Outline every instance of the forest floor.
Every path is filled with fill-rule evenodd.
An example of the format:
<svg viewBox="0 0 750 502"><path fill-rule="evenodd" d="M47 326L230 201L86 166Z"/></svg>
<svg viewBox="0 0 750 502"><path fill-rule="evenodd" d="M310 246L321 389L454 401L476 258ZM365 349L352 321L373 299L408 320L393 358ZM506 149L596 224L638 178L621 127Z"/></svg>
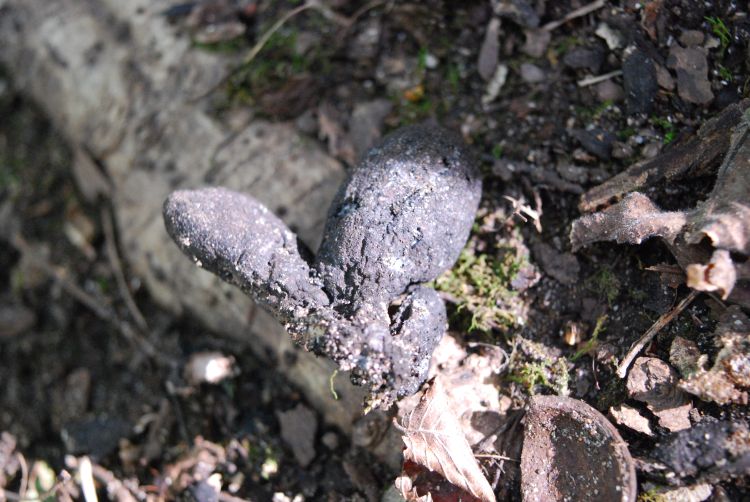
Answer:
<svg viewBox="0 0 750 502"><path fill-rule="evenodd" d="M633 165L689 147L686 158L699 157L704 145L689 143L702 125L732 105L745 110L750 93L750 20L740 2L681 0L597 2L527 0L491 1L358 2L334 0L291 16L209 99L218 117L240 112L291 123L348 167L380 136L403 125L433 120L461 135L476 156L484 174L484 195L471 237L455 268L433 283L448 304L451 337L476 351L486 343L500 348L511 358L494 383L509 409L521 409L530 395L547 394L579 398L610 417L635 458L641 500L722 500L747 500L750 494L747 388L750 378L729 384L724 398L690 380L690 366L707 372L722 351L718 328L728 312L747 319L721 292L705 292L676 308L691 293L672 247L646 233L641 244L589 243L574 251L570 238L573 221L622 197L624 192L585 205L590 190ZM12 74L0 76L0 210L10 208L22 221L23 242L0 241L0 489L0 501L22 491L30 500L80 495L81 481L67 479L63 472L80 472L80 462L91 459L94 479L121 500L190 497L199 500L380 500L393 496L394 471L340 431L324 425L283 375L224 338L207 332L189 318L177 319L159 309L117 256L117 238L108 201L87 199L72 175L72 156L62 136L34 106L12 88ZM164 14L199 50L244 58L276 21L302 3L218 0L179 5ZM727 144L719 156L686 171L640 181L634 186L664 210L690 210L711 195ZM616 376L618 365L633 343L666 314L676 314L644 348L635 364L673 405L639 394L636 382ZM664 447L716 423L734 435L714 449L677 462ZM217 384L200 381L201 357L229 366L229 376ZM142 315L158 358L117 322L122 317L137 323ZM740 292L748 255L732 251ZM294 445L298 433L314 444L310 460ZM686 361L674 355L681 346L695 356ZM750 365L746 346L733 355ZM222 493L214 491L217 478L205 474L221 474ZM729 139L733 122L718 134ZM734 302L747 309L747 297Z"/></svg>

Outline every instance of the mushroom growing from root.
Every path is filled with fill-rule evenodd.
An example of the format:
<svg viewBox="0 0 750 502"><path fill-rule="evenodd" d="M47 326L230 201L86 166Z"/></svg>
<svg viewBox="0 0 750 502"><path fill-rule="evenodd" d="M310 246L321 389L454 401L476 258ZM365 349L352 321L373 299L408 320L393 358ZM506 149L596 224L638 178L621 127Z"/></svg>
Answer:
<svg viewBox="0 0 750 502"><path fill-rule="evenodd" d="M477 167L459 141L438 126L422 125L401 128L368 152L340 188L330 208L322 243L316 257L308 258L293 232L264 206L252 197L222 188L176 191L164 202L165 227L178 246L204 268L235 285L269 310L285 327L298 345L335 361L342 370L350 371L353 383L369 386L372 406L387 407L397 399L415 393L426 378L432 352L445 331L447 322L444 304L434 290L421 284L432 281L455 263L469 235L481 194L481 182Z"/></svg>

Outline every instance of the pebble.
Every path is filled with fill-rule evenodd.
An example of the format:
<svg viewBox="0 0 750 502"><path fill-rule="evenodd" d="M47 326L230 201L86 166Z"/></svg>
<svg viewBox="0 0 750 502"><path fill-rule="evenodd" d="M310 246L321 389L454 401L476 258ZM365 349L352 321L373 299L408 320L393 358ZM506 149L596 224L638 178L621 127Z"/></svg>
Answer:
<svg viewBox="0 0 750 502"><path fill-rule="evenodd" d="M669 71L661 65L657 64L655 66L658 85L662 88L669 91L673 91L675 87L675 83L673 78Z"/></svg>
<svg viewBox="0 0 750 502"><path fill-rule="evenodd" d="M523 53L534 58L541 58L546 52L551 38L551 34L548 30L534 29L528 29L524 31L525 37L525 42L521 49Z"/></svg>
<svg viewBox="0 0 750 502"><path fill-rule="evenodd" d="M658 90L655 66L651 58L638 48L631 46L625 50L625 56L622 66L623 76L626 98L627 111L629 115L644 114L649 115L653 108L655 95Z"/></svg>
<svg viewBox="0 0 750 502"><path fill-rule="evenodd" d="M604 60L604 55L603 51L595 48L577 47L567 52L563 58L563 63L570 68L579 69L587 69L594 73L598 73Z"/></svg>
<svg viewBox="0 0 750 502"><path fill-rule="evenodd" d="M698 30L687 30L682 32L679 39L680 43L685 46L696 46L701 45L704 41L705 36L703 32Z"/></svg>
<svg viewBox="0 0 750 502"><path fill-rule="evenodd" d="M595 91L599 100L603 102L607 101L616 102L622 101L625 95L622 87L611 80L608 80L601 82L595 86Z"/></svg>
<svg viewBox="0 0 750 502"><path fill-rule="evenodd" d="M600 23L596 29L595 34L604 40L610 50L614 50L623 46L623 38L619 31L615 30L605 23Z"/></svg>
<svg viewBox="0 0 750 502"><path fill-rule="evenodd" d="M684 48L676 44L671 48L667 61L668 67L674 69L677 74L677 87L679 96L685 101L696 104L704 105L713 101L714 97L708 77L707 49L696 47Z"/></svg>
<svg viewBox="0 0 750 502"><path fill-rule="evenodd" d="M585 150L603 160L610 160L612 152L612 145L616 138L613 134L600 128L594 128L590 130L573 130L572 134L581 144Z"/></svg>
<svg viewBox="0 0 750 502"><path fill-rule="evenodd" d="M546 78L546 73L542 69L535 65L531 63L523 63L520 68L521 77L525 82L530 83L538 83L544 81Z"/></svg>

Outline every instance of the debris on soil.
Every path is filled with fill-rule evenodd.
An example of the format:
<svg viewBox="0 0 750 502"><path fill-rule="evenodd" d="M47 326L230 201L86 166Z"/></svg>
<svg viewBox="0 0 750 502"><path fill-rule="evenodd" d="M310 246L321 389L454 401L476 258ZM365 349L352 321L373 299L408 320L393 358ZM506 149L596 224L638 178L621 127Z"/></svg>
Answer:
<svg viewBox="0 0 750 502"><path fill-rule="evenodd" d="M398 425L406 448L403 453L405 465L401 475L395 482L406 500L415 501L428 493L441 493L432 485L434 478L421 471L421 467L438 474L476 499L487 502L495 502L495 497L493 491L479 466L465 437L454 411L448 404L443 386L439 378L429 381L426 388L417 406L403 418L403 423ZM431 484L426 487L420 485L429 479Z"/></svg>
<svg viewBox="0 0 750 502"><path fill-rule="evenodd" d="M445 319L444 306L433 289L412 285L433 280L456 261L467 238L479 201L481 182L473 162L452 136L437 127L424 125L401 129L371 150L341 188L331 206L322 244L313 266L302 258L294 234L262 205L250 197L222 189L175 192L163 205L167 230L181 249L201 266L236 285L269 308L302 346L336 360L342 370L352 371L352 381L371 386L372 405L387 407L398 397L413 394L426 377L432 351L444 333ZM392 322L387 311L390 304L406 293Z"/></svg>
<svg viewBox="0 0 750 502"><path fill-rule="evenodd" d="M650 357L639 357L635 362L628 376L627 383L628 394L631 398L646 403L648 409L658 417L659 425L673 432L689 428L691 425L689 417L692 406L689 399L677 386L678 375L668 364L656 358Z"/></svg>
<svg viewBox="0 0 750 502"><path fill-rule="evenodd" d="M750 320L741 310L738 306L730 306L721 317L714 333L715 344L719 350L712 367L708 370L703 369L703 365L699 362L691 364L691 372L679 384L680 388L706 401L711 401L721 404L735 403L744 405L748 405L748 389L750 389ZM706 356L699 356L698 361L705 361Z"/></svg>
<svg viewBox="0 0 750 502"><path fill-rule="evenodd" d="M281 437L292 450L295 458L301 467L306 467L312 462L316 455L315 446L317 427L317 418L314 412L304 405L300 403L296 407L284 412L279 411L277 414L281 429Z"/></svg>
<svg viewBox="0 0 750 502"><path fill-rule="evenodd" d="M676 488L655 487L651 487L652 483L645 483L643 489L644 495L648 495L662 502L702 502L709 499L714 492L714 487L707 483L703 483Z"/></svg>
<svg viewBox="0 0 750 502"><path fill-rule="evenodd" d="M35 313L21 304L6 304L0 305L0 342L4 339L9 339L24 333L28 331L35 324L37 319Z"/></svg>
<svg viewBox="0 0 750 502"><path fill-rule="evenodd" d="M675 70L677 75L677 87L680 97L687 102L703 105L710 103L715 98L711 88L711 84L708 78L707 50L701 47L691 46L685 48L676 43L671 49L667 62L668 67Z"/></svg>
<svg viewBox="0 0 750 502"><path fill-rule="evenodd" d="M610 408L609 413L617 424L627 427L633 430L644 434L648 436L654 436L655 434L651 427L649 419L645 417L635 408L626 404L622 404Z"/></svg>
<svg viewBox="0 0 750 502"><path fill-rule="evenodd" d="M737 268L745 261L732 259L730 253L738 253L746 257L750 255L750 207L746 198L750 190L750 168L745 160L750 156L750 111L744 111L736 125L723 131L724 136L731 131L731 138L723 162L718 170L714 187L706 200L699 202L695 208L676 211L662 211L647 196L638 192L631 193L620 202L600 212L583 216L573 223L570 238L574 250L598 241L613 240L619 243L639 244L650 237L660 237L667 245L678 262L687 273L688 285L699 291L719 291L722 297L747 306L748 284L738 282ZM658 157L663 165L658 169L669 178L685 171L684 165L676 169L663 168L686 153L677 148ZM703 125L702 131L717 127L731 115L739 113L739 109L726 111L710 124ZM709 259L700 243L706 236L715 249ZM648 170L639 168L643 181L652 177ZM582 197L582 204L590 208L590 192ZM622 184L613 184L611 179L607 184L615 189L610 195L622 188ZM715 138L721 131L715 130L712 134L704 133ZM700 148L694 139L691 148ZM701 150L695 150L696 156L705 153ZM630 182L623 178L624 185ZM596 200L604 201L598 195Z"/></svg>
<svg viewBox="0 0 750 502"><path fill-rule="evenodd" d="M697 373L704 370L708 362L708 356L701 353L696 343L680 336L676 336L673 341L670 348L669 361L679 372L683 378L688 378Z"/></svg>
<svg viewBox="0 0 750 502"><path fill-rule="evenodd" d="M636 480L634 464L625 442L611 423L600 413L582 401L556 396L534 396L531 401L524 420L524 442L521 464L522 479L521 486L523 500L606 500L632 502L636 499Z"/></svg>
<svg viewBox="0 0 750 502"><path fill-rule="evenodd" d="M654 457L662 462L680 478L690 478L712 483L747 475L750 464L750 432L746 423L709 420L695 425L691 428L673 434L658 444L654 452Z"/></svg>

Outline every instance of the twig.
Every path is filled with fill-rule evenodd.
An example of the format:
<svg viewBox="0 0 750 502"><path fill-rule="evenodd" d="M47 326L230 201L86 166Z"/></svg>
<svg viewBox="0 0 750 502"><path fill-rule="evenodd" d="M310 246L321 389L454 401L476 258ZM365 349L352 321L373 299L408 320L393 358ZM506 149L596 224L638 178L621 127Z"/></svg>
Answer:
<svg viewBox="0 0 750 502"><path fill-rule="evenodd" d="M144 337L139 334L126 322L118 318L112 309L103 305L94 297L66 278L62 272L32 251L32 249L20 234L16 233L10 237L10 243L17 251L30 259L35 265L56 282L70 295L90 310L102 320L112 324L123 337L141 349L146 355L163 364L170 365L171 361L164 356Z"/></svg>
<svg viewBox="0 0 750 502"><path fill-rule="evenodd" d="M125 279L115 240L113 219L111 211L107 207L103 207L101 211L101 218L105 239L105 246L109 261L114 273L117 285L121 295L137 326L146 334L149 330L148 324L145 319L134 300Z"/></svg>
<svg viewBox="0 0 750 502"><path fill-rule="evenodd" d="M584 87L596 84L610 79L617 76L622 75L622 70L616 70L600 75L596 76L592 76L586 77L578 81L577 84L580 87Z"/></svg>
<svg viewBox="0 0 750 502"><path fill-rule="evenodd" d="M347 18L336 13L325 5L320 4L318 0L308 0L307 2L289 11L281 17L268 29L261 36L243 59L242 62L220 79L218 83L212 86L206 91L188 101L197 101L212 93L224 85L243 68L250 64L259 54L271 38L284 24L297 15L309 9L314 9L320 12L326 19L330 19L348 30L353 22L354 17ZM363 13L370 9L362 11Z"/></svg>
<svg viewBox="0 0 750 502"><path fill-rule="evenodd" d="M691 303L700 292L693 290L673 308L661 316L657 320L631 347L626 355L620 363L617 369L617 375L621 378L625 378L629 368L633 361L644 348L655 337L658 332L670 322Z"/></svg>
<svg viewBox="0 0 750 502"><path fill-rule="evenodd" d="M569 13L560 20L550 22L543 26L541 29L545 31L552 31L567 22L576 18L584 16L605 6L606 2L603 0L597 0L589 4L583 6Z"/></svg>
<svg viewBox="0 0 750 502"><path fill-rule="evenodd" d="M520 460L519 460L504 456L495 454L474 454L475 459L476 458L488 458L498 460L503 460L510 461L518 463L520 463Z"/></svg>
<svg viewBox="0 0 750 502"><path fill-rule="evenodd" d="M82 489L85 502L98 502L98 500L92 472L92 465L89 457L85 456L78 461L78 470L80 482Z"/></svg>
<svg viewBox="0 0 750 502"><path fill-rule="evenodd" d="M23 498L25 498L28 487L29 475L28 463L26 461L25 457L20 453L18 453L17 457L21 469L22 475L20 487L19 491L19 495Z"/></svg>

